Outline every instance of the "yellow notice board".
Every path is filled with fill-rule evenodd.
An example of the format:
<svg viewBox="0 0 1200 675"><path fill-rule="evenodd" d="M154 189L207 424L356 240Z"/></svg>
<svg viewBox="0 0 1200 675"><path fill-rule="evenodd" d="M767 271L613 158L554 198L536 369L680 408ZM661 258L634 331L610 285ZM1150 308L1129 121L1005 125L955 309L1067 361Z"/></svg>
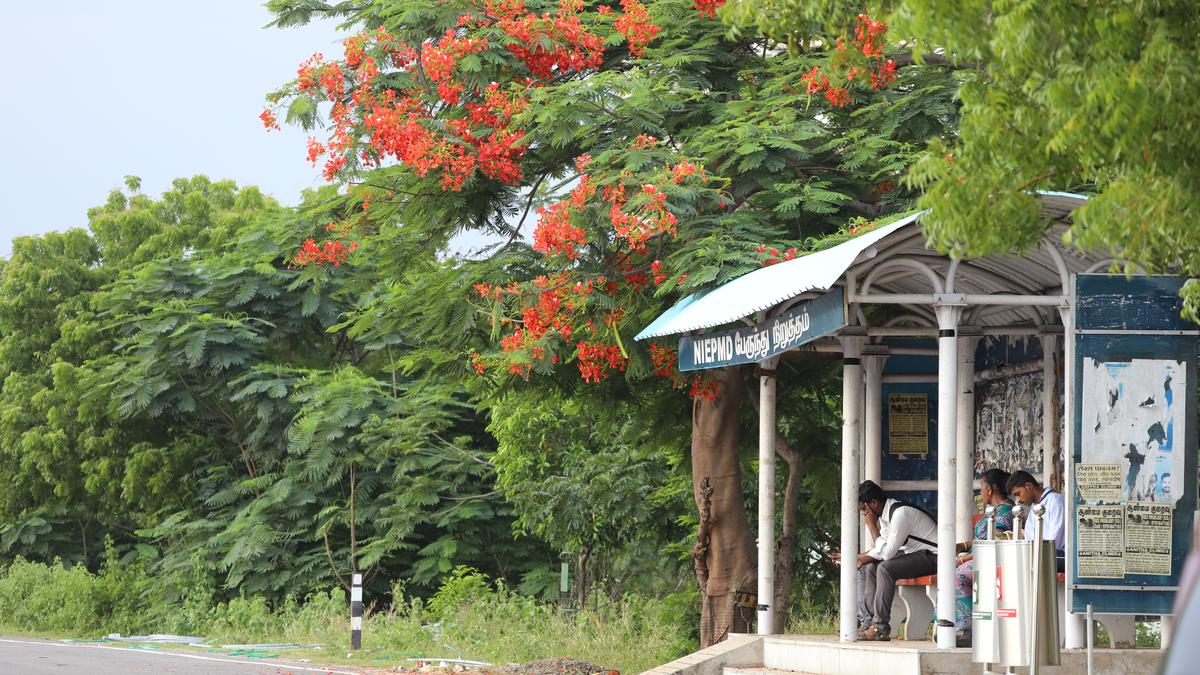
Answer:
<svg viewBox="0 0 1200 675"><path fill-rule="evenodd" d="M928 422L928 395L924 393L893 393L888 395L888 449L892 454L903 455L925 455L929 453Z"/></svg>

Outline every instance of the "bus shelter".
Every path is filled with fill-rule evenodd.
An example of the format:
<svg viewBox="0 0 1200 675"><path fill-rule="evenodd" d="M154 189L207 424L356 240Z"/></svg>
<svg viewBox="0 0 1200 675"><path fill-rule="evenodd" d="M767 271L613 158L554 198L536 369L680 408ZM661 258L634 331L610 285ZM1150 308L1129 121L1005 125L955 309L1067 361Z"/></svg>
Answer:
<svg viewBox="0 0 1200 675"><path fill-rule="evenodd" d="M890 491L922 492L937 512L937 554L936 641L939 648L955 647L954 602L955 543L971 539L978 440L995 431L975 429L981 414L1003 415L1015 405L1037 409L1041 434L1026 434L1021 441L1040 440L1039 466L1025 467L1064 493L1071 507L1067 522L1067 604L1077 616L1066 624L1067 647L1083 647L1082 600L1104 604L1111 598L1125 597L1104 610L1164 614L1190 538L1196 491L1195 430L1184 418L1170 433L1191 471L1175 471L1175 519L1165 527L1175 541L1165 561L1160 554L1149 567L1138 555L1131 574L1096 549L1094 530L1077 531L1076 523L1115 523L1114 505L1120 506L1123 521L1130 502L1154 501L1162 487L1145 500L1145 480L1136 495L1128 480L1135 458L1113 459L1093 449L1118 430L1093 425L1118 413L1093 410L1099 403L1081 398L1085 388L1125 390L1120 362L1149 359L1158 374L1180 386L1176 414L1195 416L1195 327L1179 320L1178 284L1157 276L1131 291L1126 277L1103 274L1117 261L1105 254L1077 250L1062 243L1072 212L1086 201L1084 196L1053 192L1037 194L1047 228L1040 245L1022 255L995 255L967 261L940 255L929 247L920 226L924 211L877 224L871 231L831 248L757 270L711 290L684 298L637 335L638 340L678 335L681 371L757 363L759 376L758 633L767 633L773 624L775 485L776 365L796 351L840 352L843 360L843 408L840 530L840 550L857 552L861 545L856 489L860 480L872 479ZM919 398L899 397L905 384L928 388L929 445L937 447L929 478L885 474L885 445L895 453L921 436ZM988 411L976 405L976 382L983 376L1040 375L1037 399L999 399ZM845 564L840 571L839 632L842 641L855 640L857 577L855 567ZM887 372L887 364L922 358L932 365L925 373ZM864 307L893 305L883 325L870 325ZM1083 494L1074 483L1076 463L1088 464ZM1167 420L1153 448L1161 453L1171 421ZM896 430L905 414L910 421L907 438ZM1151 603L1145 589L1162 591ZM1012 358L1017 351L1036 358Z"/></svg>

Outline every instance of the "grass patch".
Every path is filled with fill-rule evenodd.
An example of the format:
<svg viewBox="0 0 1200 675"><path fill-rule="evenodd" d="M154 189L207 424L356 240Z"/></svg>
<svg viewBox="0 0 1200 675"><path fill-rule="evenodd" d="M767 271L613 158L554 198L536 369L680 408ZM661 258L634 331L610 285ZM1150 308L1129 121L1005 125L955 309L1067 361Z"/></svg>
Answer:
<svg viewBox="0 0 1200 675"><path fill-rule="evenodd" d="M109 565L96 575L84 569L17 561L0 573L0 613L6 626L25 634L89 639L115 632L125 634L172 633L201 636L210 644L287 643L325 645L321 650L289 650L281 654L286 658L309 658L316 662L373 665L407 665L407 657L451 657L505 664L560 657L582 660L626 673L640 672L693 651L688 612L680 612L677 597L665 601L627 596L616 602L600 596L583 611L569 611L516 593L471 570L457 570L429 600L406 597L398 587L394 592L397 602L368 613L363 622L363 650L349 655L349 602L340 588L272 605L260 596L207 604L201 592L172 607L151 604L153 580L137 568Z"/></svg>

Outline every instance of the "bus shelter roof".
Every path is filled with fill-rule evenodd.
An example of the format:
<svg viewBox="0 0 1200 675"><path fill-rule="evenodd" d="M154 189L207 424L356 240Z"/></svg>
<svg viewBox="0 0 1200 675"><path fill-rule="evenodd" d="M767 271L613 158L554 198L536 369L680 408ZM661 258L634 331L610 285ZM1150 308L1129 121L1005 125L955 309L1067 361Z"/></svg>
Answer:
<svg viewBox="0 0 1200 675"><path fill-rule="evenodd" d="M1041 214L1049 223L1041 246L1021 254L996 255L956 262L930 248L920 226L928 211L905 215L831 248L756 270L715 288L685 297L643 329L635 340L689 333L729 324L784 305L793 300L819 294L844 284L849 273L857 279L857 293L908 295L953 292L976 296L1001 294L1019 296L1061 295L1068 274L1097 270L1112 261L1101 254L1090 254L1064 245L1063 235L1070 222L1070 214L1087 201L1085 196L1059 192L1040 192ZM999 326L1052 323L1055 317L1034 306L1000 305L972 316L973 324ZM931 287L931 276L954 280L953 289ZM915 301L911 308L932 318L932 311ZM847 302L855 303L857 296L848 293Z"/></svg>

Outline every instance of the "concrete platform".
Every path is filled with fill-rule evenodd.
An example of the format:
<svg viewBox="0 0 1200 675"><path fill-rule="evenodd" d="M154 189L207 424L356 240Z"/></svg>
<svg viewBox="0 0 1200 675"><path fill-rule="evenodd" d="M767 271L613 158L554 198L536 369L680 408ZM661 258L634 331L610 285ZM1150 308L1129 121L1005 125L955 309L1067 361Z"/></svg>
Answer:
<svg viewBox="0 0 1200 675"><path fill-rule="evenodd" d="M734 635L727 641L647 672L656 675L934 675L983 674L982 665L972 663L970 649L938 650L932 642L919 641L865 642L841 642L834 636L766 636ZM1156 673L1161 655L1160 650L1096 649L1094 662L1096 675L1152 675ZM1063 650L1061 666L1039 668L1041 675L1065 675L1086 673L1086 654L1084 650ZM1015 671L1023 674L1028 669L1020 668Z"/></svg>

